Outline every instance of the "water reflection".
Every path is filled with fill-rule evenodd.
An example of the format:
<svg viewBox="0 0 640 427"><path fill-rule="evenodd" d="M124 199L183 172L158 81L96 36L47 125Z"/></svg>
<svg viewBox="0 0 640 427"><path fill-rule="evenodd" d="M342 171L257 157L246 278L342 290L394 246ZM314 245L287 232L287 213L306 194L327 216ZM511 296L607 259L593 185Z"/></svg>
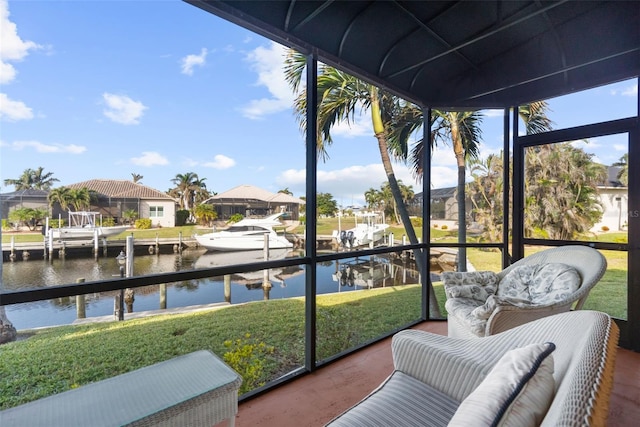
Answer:
<svg viewBox="0 0 640 427"><path fill-rule="evenodd" d="M261 271L234 274L227 277L213 277L135 288L135 301L131 308L136 312L224 302L239 303L268 299L276 299L305 296L305 266L289 266ZM92 281L108 279L119 276L119 267L115 258L85 259L56 259L49 261L36 260L3 263L3 286L5 290L20 290L74 283L81 279ZM401 259L374 256L319 264L317 270L317 294L359 290L418 282L418 273L409 268L403 268ZM136 256L134 260L134 276L261 261L263 257L262 251L230 253L216 253L188 250L181 254ZM72 323L76 318L76 297L69 297L5 307L7 314L16 328L21 329ZM112 316L114 309L114 298L120 291L85 294L85 311L87 317ZM277 259L296 254L285 251L272 252L269 259Z"/></svg>

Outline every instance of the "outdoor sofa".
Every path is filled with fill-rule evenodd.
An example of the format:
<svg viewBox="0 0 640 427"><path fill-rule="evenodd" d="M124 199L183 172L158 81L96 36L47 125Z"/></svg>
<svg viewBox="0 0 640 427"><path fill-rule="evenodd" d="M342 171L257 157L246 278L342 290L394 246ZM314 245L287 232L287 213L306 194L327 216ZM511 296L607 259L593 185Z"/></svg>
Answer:
<svg viewBox="0 0 640 427"><path fill-rule="evenodd" d="M357 404L329 423L330 427L391 426L481 426L485 425L524 426L606 426L619 330L608 314L592 311L573 311L543 318L496 335L483 338L458 339L416 330L407 330L397 333L392 340L394 371L379 387Z"/></svg>

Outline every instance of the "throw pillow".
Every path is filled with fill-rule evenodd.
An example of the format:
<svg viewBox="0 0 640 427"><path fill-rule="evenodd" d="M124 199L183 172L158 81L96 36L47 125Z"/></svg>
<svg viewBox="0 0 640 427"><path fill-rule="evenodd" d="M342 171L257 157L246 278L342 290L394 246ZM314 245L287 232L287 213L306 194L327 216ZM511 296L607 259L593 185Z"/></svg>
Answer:
<svg viewBox="0 0 640 427"><path fill-rule="evenodd" d="M579 273L571 266L560 263L544 263L546 264L522 265L513 269L499 281L496 296L526 300L534 304L551 304L565 299L579 288L581 281Z"/></svg>
<svg viewBox="0 0 640 427"><path fill-rule="evenodd" d="M470 298L482 302L486 301L489 295L494 294L497 288L498 281L498 277L496 273L489 271L476 271L472 272L445 272L441 275L444 285L445 291L447 298Z"/></svg>
<svg viewBox="0 0 640 427"><path fill-rule="evenodd" d="M534 279L529 288L531 301L537 304L551 304L559 301L563 301L580 287L581 279L579 274L576 269L568 265L560 263L541 264L537 270Z"/></svg>
<svg viewBox="0 0 640 427"><path fill-rule="evenodd" d="M461 404L449 423L449 427L486 426L515 426L520 427L540 425L551 403L554 394L553 361L551 354L556 348L553 343L533 344L506 352L481 383Z"/></svg>

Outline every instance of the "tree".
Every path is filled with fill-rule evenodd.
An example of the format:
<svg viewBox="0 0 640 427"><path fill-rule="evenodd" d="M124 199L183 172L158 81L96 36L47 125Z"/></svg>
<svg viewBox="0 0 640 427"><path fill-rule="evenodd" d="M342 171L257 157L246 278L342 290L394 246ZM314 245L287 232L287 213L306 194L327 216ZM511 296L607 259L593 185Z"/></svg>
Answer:
<svg viewBox="0 0 640 427"><path fill-rule="evenodd" d="M194 188L193 193L193 197L191 201L191 206L196 206L203 203L205 201L210 198L212 194L208 191L205 182L206 178L202 178L194 180L193 184Z"/></svg>
<svg viewBox="0 0 640 427"><path fill-rule="evenodd" d="M169 190L169 194L173 197L179 198L180 209L190 210L194 196L194 192L202 188L203 180L200 180L197 174L193 172L188 172L184 174L177 174L171 181L175 186L173 189Z"/></svg>
<svg viewBox="0 0 640 427"><path fill-rule="evenodd" d="M30 231L34 231L39 222L47 216L47 212L45 209L33 208L25 208L27 207L13 210L9 213L9 218L12 222L16 222L22 225L27 226Z"/></svg>
<svg viewBox="0 0 640 427"><path fill-rule="evenodd" d="M486 241L493 242L497 242L501 241L504 224L504 209L502 196L504 187L503 172L503 152L498 155L490 155L485 159L475 159L469 163L471 175L473 177L473 181L467 185L467 194L471 202L475 221L480 224L483 230L482 236Z"/></svg>
<svg viewBox="0 0 640 427"><path fill-rule="evenodd" d="M35 170L31 169L26 169L18 179L4 179L4 185L13 185L16 191L21 190L35 189L38 190L50 190L55 182L60 181L53 177L53 172L45 173L43 167L39 167Z"/></svg>
<svg viewBox="0 0 640 427"><path fill-rule="evenodd" d="M59 203L62 210L67 210L69 206L73 201L73 196L70 188L62 186L51 190L47 196L50 207L53 207L54 203Z"/></svg>
<svg viewBox="0 0 640 427"><path fill-rule="evenodd" d="M293 193L289 190L288 186L287 188L282 189L277 192L280 193L289 195L293 196Z"/></svg>
<svg viewBox="0 0 640 427"><path fill-rule="evenodd" d="M143 175L142 175L135 173L131 173L132 177L132 181L135 183L140 183L141 185L141 180L143 179Z"/></svg>
<svg viewBox="0 0 640 427"><path fill-rule="evenodd" d="M317 193L317 211L319 215L334 217L338 209L337 202L333 198L333 196L329 193Z"/></svg>
<svg viewBox="0 0 640 427"><path fill-rule="evenodd" d="M612 166L617 166L621 167L621 169L618 174L617 177L624 186L628 186L628 153L625 153L619 160L619 161L612 164Z"/></svg>
<svg viewBox="0 0 640 427"><path fill-rule="evenodd" d="M392 166L390 154L398 159L406 158L408 144L389 144L388 134L394 123L397 115L403 112L402 108L403 102L391 94L353 76L332 67L321 65L318 73L316 90L319 95L319 102L317 112L317 132L316 144L318 155L325 159L327 155L326 148L333 143L331 132L334 125L340 122L351 123L354 119L357 111L370 111L373 131L377 142L382 164L402 222L411 244L417 244L418 240L410 221L407 209ZM294 50L290 50L285 61L285 78L294 92L298 92L307 58ZM301 90L294 103L295 113L302 129L306 133L306 94ZM432 286L429 284L429 291L432 296L430 311L439 317L440 313ZM419 269L425 265L423 252L416 251Z"/></svg>
<svg viewBox="0 0 640 427"><path fill-rule="evenodd" d="M559 240L570 240L587 231L602 218L602 207L598 198L597 185L606 179L606 168L592 161L593 155L573 146L568 142L527 148L525 155L525 234L530 238L534 231L542 232L547 238Z"/></svg>
<svg viewBox="0 0 640 427"><path fill-rule="evenodd" d="M138 216L138 212L134 209L128 209L123 212L123 217L127 222L129 225L133 224Z"/></svg>
<svg viewBox="0 0 640 427"><path fill-rule="evenodd" d="M366 203L367 203L367 207L370 209L375 209L379 208L379 205L382 198L380 191L373 188L369 188L364 194Z"/></svg>
<svg viewBox="0 0 640 427"><path fill-rule="evenodd" d="M204 226L209 226L217 217L217 213L215 210L213 205L209 204L203 204L196 205L194 212L194 214L199 223Z"/></svg>
<svg viewBox="0 0 640 427"><path fill-rule="evenodd" d="M70 203L74 208L75 211L89 210L92 200L95 200L95 196L88 188L84 187L79 189L75 188L70 190Z"/></svg>
<svg viewBox="0 0 640 427"><path fill-rule="evenodd" d="M434 145L451 141L458 168L458 174L456 196L458 208L458 243L466 243L466 201L465 188L466 162L477 159L481 137L480 125L483 116L478 112L449 112L437 110L432 110L432 121L430 125L432 141ZM396 120L393 124L389 139L397 145L406 145L409 137L420 130L424 122L422 110L412 104L408 103L402 106L401 113L396 115ZM523 105L518 108L518 115L524 123L527 134L538 133L552 130L552 121L547 117L548 105L545 101L538 101ZM421 178L424 143L423 139L419 139L414 146L411 153L411 158L415 175ZM466 268L466 248L459 248L459 266L461 270Z"/></svg>

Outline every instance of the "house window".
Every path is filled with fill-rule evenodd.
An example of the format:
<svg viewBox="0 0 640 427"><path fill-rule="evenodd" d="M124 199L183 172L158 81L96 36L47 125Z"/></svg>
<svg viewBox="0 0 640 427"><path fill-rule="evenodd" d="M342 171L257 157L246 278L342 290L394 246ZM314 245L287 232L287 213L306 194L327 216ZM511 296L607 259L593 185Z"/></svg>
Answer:
<svg viewBox="0 0 640 427"><path fill-rule="evenodd" d="M150 218L159 218L164 216L164 208L161 206L151 206L150 209Z"/></svg>

